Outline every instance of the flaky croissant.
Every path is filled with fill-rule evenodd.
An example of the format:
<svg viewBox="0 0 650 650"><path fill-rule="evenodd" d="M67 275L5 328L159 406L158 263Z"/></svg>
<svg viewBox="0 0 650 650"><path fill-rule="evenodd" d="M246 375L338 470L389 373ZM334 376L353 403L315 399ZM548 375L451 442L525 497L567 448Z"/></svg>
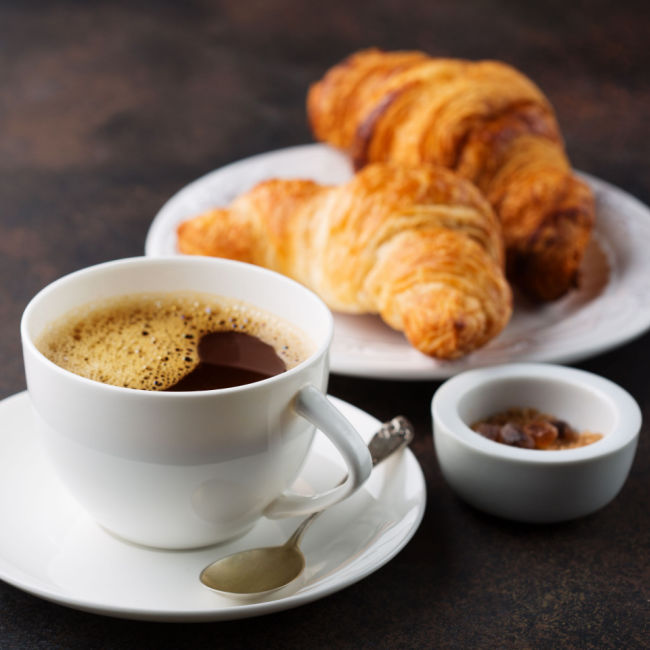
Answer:
<svg viewBox="0 0 650 650"><path fill-rule="evenodd" d="M472 184L445 169L426 165L413 168L384 164L368 165L345 185L332 187L305 180L267 180L233 201L228 208L215 209L183 223L178 227L178 248L181 253L227 257L267 267L292 277L315 291L334 310L352 313L378 313L389 326L404 332L409 341L423 353L443 359L455 359L485 344L502 330L511 316L512 296L503 272L503 246L499 223L488 203Z"/></svg>
<svg viewBox="0 0 650 650"><path fill-rule="evenodd" d="M475 183L485 195L501 220L506 245L508 277L536 300L554 300L577 284L579 268L594 222L594 201L589 187L571 172L553 109L538 87L514 68L496 61L471 62L457 59L431 58L421 52L384 52L372 48L355 54L328 71L322 80L311 87L307 99L308 115L316 138L349 152L357 169L369 162L386 161L409 165L428 163L443 165Z"/></svg>

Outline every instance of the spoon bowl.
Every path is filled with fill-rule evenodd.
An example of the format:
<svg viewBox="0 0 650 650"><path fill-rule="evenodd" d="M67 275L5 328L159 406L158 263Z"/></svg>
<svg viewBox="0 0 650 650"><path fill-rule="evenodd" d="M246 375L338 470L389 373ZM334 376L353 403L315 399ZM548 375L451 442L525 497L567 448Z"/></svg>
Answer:
<svg viewBox="0 0 650 650"><path fill-rule="evenodd" d="M325 510L321 510L306 517L287 541L280 546L264 547L237 552L219 559L204 568L200 575L201 582L210 589L227 597L242 600L262 600L271 595L291 589L295 590L299 588L306 564L305 558L299 545L306 530ZM401 415L383 424L368 444L372 460L373 467L397 451L410 443L414 435L412 425Z"/></svg>
<svg viewBox="0 0 650 650"><path fill-rule="evenodd" d="M213 590L229 596L247 600L260 600L297 581L305 569L305 557L296 543L286 543L280 546L259 548L235 553L220 559L205 568L199 577L203 584Z"/></svg>

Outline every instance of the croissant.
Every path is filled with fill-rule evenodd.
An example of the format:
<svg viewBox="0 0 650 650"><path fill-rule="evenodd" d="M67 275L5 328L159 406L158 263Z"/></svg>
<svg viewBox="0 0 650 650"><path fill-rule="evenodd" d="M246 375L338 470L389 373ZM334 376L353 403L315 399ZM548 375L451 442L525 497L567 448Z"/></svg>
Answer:
<svg viewBox="0 0 650 650"><path fill-rule="evenodd" d="M470 352L497 335L508 322L512 309L512 295L503 271L503 245L499 222L485 199L473 185L448 170L427 165L414 168L384 164L368 165L342 186L322 186L309 180L268 180L235 199L229 207L214 209L178 225L178 250L183 253L226 257L264 266L294 278L316 292L335 311L379 314L388 325L401 331L420 352L442 359L454 359Z"/></svg>
<svg viewBox="0 0 650 650"><path fill-rule="evenodd" d="M432 163L450 168L478 185L501 220L505 240L508 277L536 300L555 300L577 284L580 264L594 223L594 200L589 187L572 173L552 106L536 85L521 73L506 64L494 61L471 62L457 59L431 58L421 52L384 52L373 48L355 54L330 70L310 88L307 99L308 116L316 138L350 153L357 169L370 162L387 161L409 165Z"/></svg>

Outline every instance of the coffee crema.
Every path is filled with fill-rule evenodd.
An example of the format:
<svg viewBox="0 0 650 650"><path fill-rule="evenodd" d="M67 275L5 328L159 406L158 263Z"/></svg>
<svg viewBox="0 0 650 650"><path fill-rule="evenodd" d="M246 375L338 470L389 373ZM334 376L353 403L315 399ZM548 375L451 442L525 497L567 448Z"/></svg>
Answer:
<svg viewBox="0 0 650 650"><path fill-rule="evenodd" d="M203 293L187 292L169 292L125 295L94 302L72 310L51 324L35 343L39 351L59 366L80 376L107 384L135 389L159 391L195 391L244 385L276 375L299 364L313 352L313 345L299 328L263 310L244 302Z"/></svg>

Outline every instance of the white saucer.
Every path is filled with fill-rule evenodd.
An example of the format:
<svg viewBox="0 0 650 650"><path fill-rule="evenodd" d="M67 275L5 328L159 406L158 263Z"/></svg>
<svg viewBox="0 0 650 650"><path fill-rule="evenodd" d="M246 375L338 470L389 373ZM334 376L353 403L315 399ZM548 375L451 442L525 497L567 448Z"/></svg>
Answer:
<svg viewBox="0 0 650 650"><path fill-rule="evenodd" d="M429 379L444 378L471 368L508 362L539 361L563 363L581 360L622 344L646 331L650 325L650 257L647 252L650 241L650 210L636 199L618 188L594 177L582 174L595 193L597 218L594 236L583 263L581 287L562 299L545 306L534 306L516 299L514 316L501 335L479 350L458 361L440 362L423 355L410 345L401 333L390 329L378 316L335 314L335 330L331 353L331 370L340 374L367 377L403 379ZM145 253L152 256L176 255L176 227L182 221L212 207L226 205L236 196L265 178L309 178L325 184L340 184L352 176L351 164L343 154L323 144L310 144L260 154L217 169L190 183L167 201L153 220L146 239Z"/></svg>
<svg viewBox="0 0 650 650"><path fill-rule="evenodd" d="M121 618L169 621L215 621L249 617L294 608L345 588L383 566L403 548L417 530L423 516L426 499L425 482L420 466L410 450L406 450L378 466L362 489L346 501L330 509L315 522L300 545L307 559L307 575L301 590L289 596L252 604L239 604L209 591L197 579L202 568L219 556L243 549L283 543L300 520L273 521L262 519L247 536L230 543L194 551L168 551L148 549L118 540L93 522L61 486L42 454L32 431L29 398L25 391L0 402L0 570L0 579L37 596L74 608ZM302 491L335 485L345 472L343 464L327 437L319 433L295 488ZM367 413L336 398L330 398L367 441L380 423Z"/></svg>

